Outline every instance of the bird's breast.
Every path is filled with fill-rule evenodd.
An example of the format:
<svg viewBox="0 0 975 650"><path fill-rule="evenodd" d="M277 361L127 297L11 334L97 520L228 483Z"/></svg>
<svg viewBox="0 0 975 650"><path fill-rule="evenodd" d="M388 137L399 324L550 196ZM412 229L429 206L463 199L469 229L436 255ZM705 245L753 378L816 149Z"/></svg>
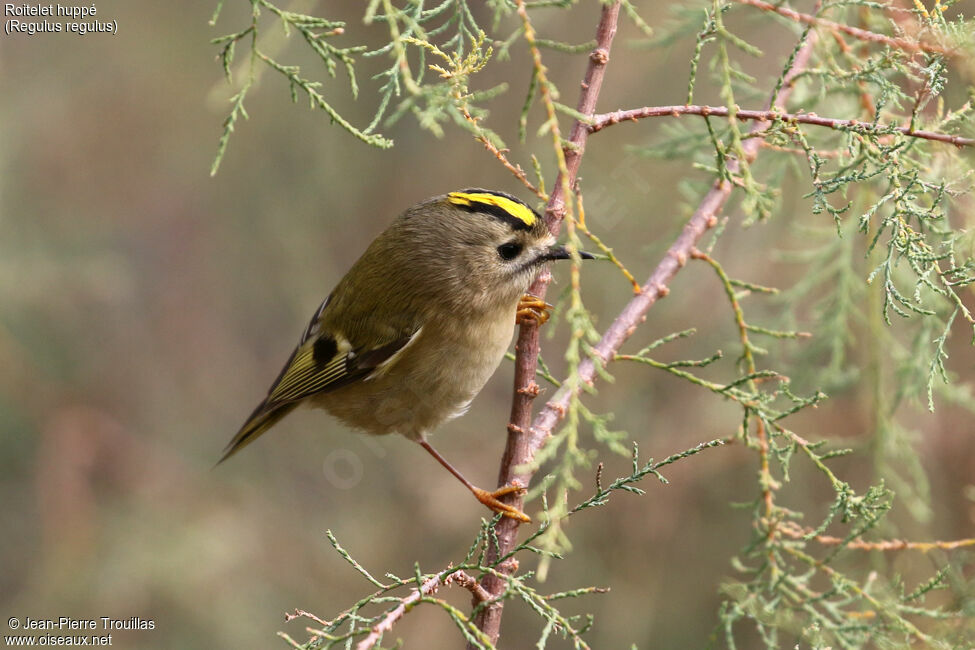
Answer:
<svg viewBox="0 0 975 650"><path fill-rule="evenodd" d="M396 360L379 375L322 395L316 403L350 425L375 434L400 433L412 438L420 438L447 420L462 414L497 369L511 340L514 328L514 311L505 310L503 314L478 315L460 319L455 316L428 319L417 336Z"/></svg>

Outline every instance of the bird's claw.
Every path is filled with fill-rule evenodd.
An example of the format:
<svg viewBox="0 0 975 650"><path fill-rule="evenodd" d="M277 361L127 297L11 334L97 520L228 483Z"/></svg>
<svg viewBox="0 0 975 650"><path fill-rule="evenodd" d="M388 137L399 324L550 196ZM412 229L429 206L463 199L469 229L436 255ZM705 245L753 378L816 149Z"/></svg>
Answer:
<svg viewBox="0 0 975 650"><path fill-rule="evenodd" d="M516 315L516 324L522 324L530 321L538 325L542 325L550 319L550 312L554 307L542 299L530 294L525 294L519 299Z"/></svg>
<svg viewBox="0 0 975 650"><path fill-rule="evenodd" d="M523 512L519 509L511 505L501 502L498 498L514 493L524 492L524 488L518 485L510 484L491 492L475 487L472 490L477 500L491 510L504 516L518 520L527 523L531 523L531 519Z"/></svg>

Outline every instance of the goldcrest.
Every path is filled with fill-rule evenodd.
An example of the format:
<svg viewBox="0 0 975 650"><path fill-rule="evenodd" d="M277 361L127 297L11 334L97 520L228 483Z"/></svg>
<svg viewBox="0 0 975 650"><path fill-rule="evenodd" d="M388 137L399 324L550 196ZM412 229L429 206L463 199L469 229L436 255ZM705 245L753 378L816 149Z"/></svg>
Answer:
<svg viewBox="0 0 975 650"><path fill-rule="evenodd" d="M547 318L546 303L524 293L546 262L570 258L570 253L556 242L540 215L519 199L499 191L468 189L434 197L409 208L373 241L315 313L269 392L229 443L220 463L261 435L301 404L322 408L351 427L376 435L399 433L420 444L494 512L529 522L527 515L498 499L521 488L508 485L492 493L473 486L428 443L427 436L445 421L463 414L499 365L511 341L515 323L530 317L541 323Z"/></svg>

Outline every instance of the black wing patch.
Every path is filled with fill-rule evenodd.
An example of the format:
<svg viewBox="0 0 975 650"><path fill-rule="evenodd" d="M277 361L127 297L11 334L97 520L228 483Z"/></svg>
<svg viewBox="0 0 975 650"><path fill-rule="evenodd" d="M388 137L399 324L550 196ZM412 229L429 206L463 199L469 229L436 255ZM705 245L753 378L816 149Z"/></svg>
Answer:
<svg viewBox="0 0 975 650"><path fill-rule="evenodd" d="M349 344L327 335L320 335L312 344L305 340L297 347L271 387L267 397L258 406L230 442L218 464L224 461L240 449L252 442L295 408L304 399L313 395L326 392L365 378L376 369L388 362L420 333L418 329L413 335L401 338L376 348L359 352L349 349ZM308 331L316 324L314 319Z"/></svg>
<svg viewBox="0 0 975 650"><path fill-rule="evenodd" d="M272 385L266 398L254 411L228 445L220 462L251 442L269 429L307 397L332 390L366 378L384 364L388 363L418 335L420 330L372 349L352 349L347 341L319 331L319 320L331 297L324 301L304 332L302 339Z"/></svg>

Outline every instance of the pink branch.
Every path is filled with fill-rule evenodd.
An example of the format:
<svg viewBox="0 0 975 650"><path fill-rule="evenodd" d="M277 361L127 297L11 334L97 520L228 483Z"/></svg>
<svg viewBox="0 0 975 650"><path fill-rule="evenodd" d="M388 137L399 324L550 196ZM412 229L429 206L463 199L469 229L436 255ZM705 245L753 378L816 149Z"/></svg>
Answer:
<svg viewBox="0 0 975 650"><path fill-rule="evenodd" d="M800 113L794 114L771 110L756 111L739 109L732 114L737 119L764 122L781 121L814 125L835 129L878 134L899 133L904 135L952 144L959 147L975 145L975 139L924 130L912 130L908 127L878 124L853 120L849 120L821 117L813 113ZM727 107L717 106L677 105L646 107L595 115L589 129L592 134L611 125L651 117L691 115L726 117L731 113Z"/></svg>
<svg viewBox="0 0 975 650"><path fill-rule="evenodd" d="M726 179L718 179L705 196L677 239L668 250L638 294L634 296L608 328L593 350L603 366L611 361L621 346L645 319L646 313L655 302L669 293L668 283L685 264L703 234L718 223L717 216L730 195L734 185ZM568 405L579 389L567 381L536 417L528 435L532 449L540 449L564 415ZM792 91L791 81L808 65L816 38L814 33L810 32L805 43L796 56L777 100L784 105ZM587 358L579 365L579 381L590 385L596 377L596 365L592 358ZM762 139L754 138L746 141L743 148L749 162L757 155ZM761 119L752 129L752 133L767 129L771 122ZM733 160L726 165L732 175L741 166Z"/></svg>
<svg viewBox="0 0 975 650"><path fill-rule="evenodd" d="M371 629L370 634L356 645L356 650L369 650L375 646L386 632L390 631L395 624L406 614L409 609L424 597L435 592L441 586L442 574L437 574L424 582L421 586L406 597L378 623Z"/></svg>
<svg viewBox="0 0 975 650"><path fill-rule="evenodd" d="M897 49L915 52L922 51L950 55L956 53L943 47L905 38L896 38L859 28L854 27L795 11L787 7L774 5L763 0L736 0L740 3L753 6L765 11L777 13L794 21L825 28L846 34L863 41L881 43Z"/></svg>

